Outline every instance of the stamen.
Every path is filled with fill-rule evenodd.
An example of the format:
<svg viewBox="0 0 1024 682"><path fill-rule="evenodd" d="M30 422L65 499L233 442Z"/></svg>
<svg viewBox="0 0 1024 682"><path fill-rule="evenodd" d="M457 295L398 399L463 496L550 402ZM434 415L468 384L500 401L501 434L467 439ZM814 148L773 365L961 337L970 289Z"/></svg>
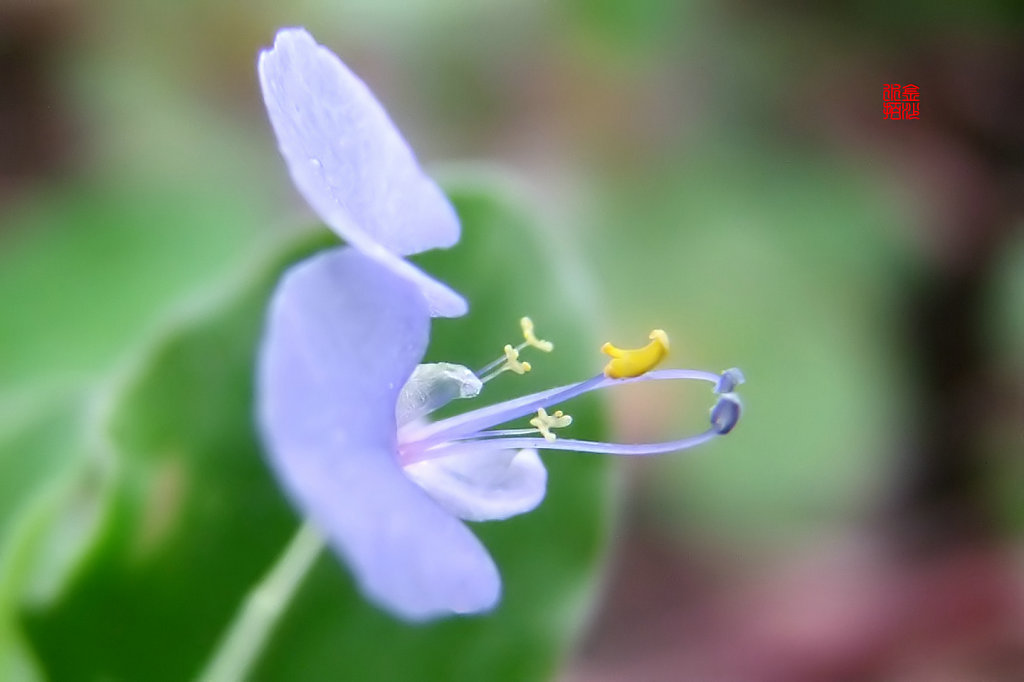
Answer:
<svg viewBox="0 0 1024 682"><path fill-rule="evenodd" d="M640 349L621 349L610 343L606 343L602 346L601 351L613 358L604 368L604 373L607 377L616 379L637 377L651 370L667 356L669 349L669 340L667 335L662 329L655 329L649 334L650 343Z"/></svg>
<svg viewBox="0 0 1024 682"><path fill-rule="evenodd" d="M556 435L550 430L556 428L563 428L572 424L572 416L566 415L560 410L555 411L552 415L548 415L544 408L539 408L536 416L528 422L538 430L547 442L552 442L556 440Z"/></svg>
<svg viewBox="0 0 1024 682"><path fill-rule="evenodd" d="M531 346L543 352L551 352L554 346L552 342L546 340L538 339L535 334L534 329L534 325L532 321L529 317L525 316L521 318L520 322L525 342L518 347L520 350L526 346Z"/></svg>
<svg viewBox="0 0 1024 682"><path fill-rule="evenodd" d="M504 358L499 366L491 372L485 376L481 377L481 381L485 383L506 371L511 371L517 374L521 375L531 371L532 367L529 362L519 361L519 350L506 343L503 350L504 354ZM487 371L487 367L485 369L481 371Z"/></svg>
<svg viewBox="0 0 1024 682"><path fill-rule="evenodd" d="M635 444L567 439L558 439L552 442L542 438L486 438L475 440L461 440L449 442L423 451L408 459L405 464L467 452L479 453L485 449L508 450L534 449L556 450L625 456L643 457L671 453L691 448L709 441L720 435L712 426L699 434L671 441Z"/></svg>
<svg viewBox="0 0 1024 682"><path fill-rule="evenodd" d="M530 371L531 367L529 362L518 362L519 352L529 346L536 348L544 352L551 352L554 347L553 343L536 337L532 320L524 316L520 321L524 341L516 346L506 345L503 351L504 355L489 363L476 372L483 382L487 382L505 371L511 371L520 374Z"/></svg>
<svg viewBox="0 0 1024 682"><path fill-rule="evenodd" d="M506 358L506 363L502 368L508 370L520 375L530 371L532 368L529 362L521 362L518 360L519 356L519 350L510 345L506 344L503 350Z"/></svg>

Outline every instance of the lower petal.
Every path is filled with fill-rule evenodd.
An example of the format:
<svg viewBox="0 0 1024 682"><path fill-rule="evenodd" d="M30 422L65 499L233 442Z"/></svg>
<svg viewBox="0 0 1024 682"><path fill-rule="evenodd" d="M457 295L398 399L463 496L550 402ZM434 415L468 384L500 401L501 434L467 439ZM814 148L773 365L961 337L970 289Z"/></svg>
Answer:
<svg viewBox="0 0 1024 682"><path fill-rule="evenodd" d="M506 450L468 449L457 454L419 462L405 466L405 473L440 505L452 514L469 521L501 520L533 510L540 504L546 493L547 472L535 450Z"/></svg>
<svg viewBox="0 0 1024 682"><path fill-rule="evenodd" d="M324 533L333 549L342 556L352 571L363 593L378 605L407 620L419 621L452 613L466 614L491 610L500 598L500 577L491 557L475 535L463 524L406 477L390 452L306 453L306 464L289 483L296 489L310 520Z"/></svg>

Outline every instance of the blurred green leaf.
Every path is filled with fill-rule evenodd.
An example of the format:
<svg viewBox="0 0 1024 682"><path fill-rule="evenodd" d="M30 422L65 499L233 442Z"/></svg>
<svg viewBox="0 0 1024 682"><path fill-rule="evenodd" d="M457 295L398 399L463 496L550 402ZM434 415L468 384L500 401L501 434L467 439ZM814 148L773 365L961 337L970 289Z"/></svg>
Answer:
<svg viewBox="0 0 1024 682"><path fill-rule="evenodd" d="M77 394L39 406L16 424L7 422L0 440L0 679L32 679L38 676L30 650L25 644L14 616L18 602L31 592L51 588L57 574L66 568L70 556L49 542L55 532L67 529L65 511L74 497L75 485L84 460L82 401ZM79 520L88 525L94 517L90 509L79 507ZM82 546L73 538L62 546L72 551Z"/></svg>
<svg viewBox="0 0 1024 682"><path fill-rule="evenodd" d="M700 9L695 3L666 0L640 0L633 2L619 2L615 0L572 0L556 8L561 14L562 20L591 39L591 47L599 47L606 51L610 49L619 50L619 60L626 54L649 54L670 45L673 38L678 38L680 33L685 33L693 23L692 15Z"/></svg>
<svg viewBox="0 0 1024 682"><path fill-rule="evenodd" d="M276 558L298 522L264 463L252 424L252 372L266 301L284 265L331 242L325 230L260 270L238 295L168 337L120 398L109 429L119 457L112 485L114 512L82 568L54 602L31 609L24 619L34 648L53 678L186 679L198 673L246 594ZM612 491L608 461L562 454L550 458L549 496L538 511L511 521L476 528L494 554L505 580L503 603L493 615L412 627L396 622L366 604L333 554L322 556L257 666L256 679L330 679L343 674L354 679L536 679L547 677L580 626L592 589L609 528ZM571 301L550 294L561 289L560 270L551 267L527 218L506 200L485 189L464 187L453 194L464 223L464 241L452 251L423 257L429 268L466 294L473 309L465 319L436 322L429 357L481 365L517 336L519 315L531 313L542 335L557 339L562 354L536 359L533 377L504 377L486 391L492 399L584 377L593 371L572 349L593 347ZM597 404L583 401L573 413L580 433L601 436Z"/></svg>
<svg viewBox="0 0 1024 682"><path fill-rule="evenodd" d="M58 592L93 536L107 506L106 467L112 464L95 413L107 381L150 337L162 318L186 299L202 297L212 280L221 277L227 265L250 255L247 246L265 221L257 219L261 208L228 189L205 180L202 171L182 177L111 173L48 188L12 207L4 216L0 238L0 387L0 679L32 679L35 662L14 614L19 605L48 599Z"/></svg>
<svg viewBox="0 0 1024 682"><path fill-rule="evenodd" d="M0 348L0 383L6 391L27 386L44 379L80 379L108 369L184 296L195 295L248 251L245 247L259 231L259 211L231 191L185 181L172 184L138 176L50 191L5 216L0 253Z"/></svg>

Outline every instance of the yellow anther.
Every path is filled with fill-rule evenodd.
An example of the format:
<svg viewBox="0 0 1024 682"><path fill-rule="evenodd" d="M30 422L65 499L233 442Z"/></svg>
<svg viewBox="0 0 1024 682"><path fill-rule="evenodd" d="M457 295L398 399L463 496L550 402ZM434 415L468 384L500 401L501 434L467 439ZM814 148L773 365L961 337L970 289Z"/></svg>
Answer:
<svg viewBox="0 0 1024 682"><path fill-rule="evenodd" d="M546 340L538 339L535 335L533 322L530 318L523 316L520 321L521 326L526 345L534 347L543 352L551 352L554 346L552 342Z"/></svg>
<svg viewBox="0 0 1024 682"><path fill-rule="evenodd" d="M521 375L529 372L532 368L529 362L522 362L518 361L519 353L517 349L507 344L503 350L505 357L505 362L501 368L501 372L507 370Z"/></svg>
<svg viewBox="0 0 1024 682"><path fill-rule="evenodd" d="M566 415L560 410L555 411L552 415L548 415L544 408L539 408L536 417L532 418L529 423L538 430L545 439L549 442L556 441L556 435L550 430L556 428L562 428L568 426L572 423L572 416Z"/></svg>
<svg viewBox="0 0 1024 682"><path fill-rule="evenodd" d="M613 358L604 368L605 375L611 378L624 378L640 376L652 369L667 356L669 349L669 340L667 335L663 330L655 329L649 335L650 343L640 349L620 349L610 343L606 343L602 346L601 351Z"/></svg>

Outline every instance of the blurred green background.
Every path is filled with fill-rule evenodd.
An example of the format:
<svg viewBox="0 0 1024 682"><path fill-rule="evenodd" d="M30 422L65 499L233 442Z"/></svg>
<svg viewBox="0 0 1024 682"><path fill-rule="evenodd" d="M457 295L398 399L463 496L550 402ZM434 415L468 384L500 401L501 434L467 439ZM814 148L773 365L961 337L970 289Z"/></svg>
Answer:
<svg viewBox="0 0 1024 682"><path fill-rule="evenodd" d="M558 455L549 502L567 505L562 534L588 533L587 569L559 584L602 584L590 606L556 629L558 644L508 678L814 680L849 679L1020 679L1024 674L1020 541L1024 512L1024 19L1019 3L769 3L686 1L304 2L285 10L272 3L13 1L0 5L0 429L8 472L0 484L0 540L17 531L26 508L67 534L56 546L71 557L96 509L48 511L28 493L73 477L75 490L105 484L73 476L66 459L112 467L82 427L168 331L219 304L313 217L291 186L261 105L253 60L281 25L304 25L369 83L429 169L450 185L499 186L503 210L540 233L536 248L520 253L523 232L498 220L484 259L453 252L423 260L470 292L474 266L487 278L500 260L502 294L470 328L437 321L444 348L471 347L481 363L506 340L496 326L530 313L540 329L566 329L546 378L560 380L600 368L599 343L640 344L654 326L671 334L673 366L745 370L743 421L731 435L692 452L614 466L619 493L609 495L600 466L582 457L576 495L594 489L592 504L559 503L559 486L573 486L573 456ZM56 677L74 679L74 669L50 662L89 620L28 613L27 604L76 603L40 569L81 560L48 557L23 565L5 543L0 606L14 614L0 628ZM701 428L709 403L702 391L645 389L608 395L606 427L620 440L656 440ZM915 82L922 92L920 121L882 120L882 86ZM422 677L484 674L470 665L462 671L423 667ZM274 538L283 543L289 521L275 500ZM303 672L269 664L262 674L277 680ZM266 564L243 567L241 581L256 579ZM483 636L458 650L497 645Z"/></svg>

